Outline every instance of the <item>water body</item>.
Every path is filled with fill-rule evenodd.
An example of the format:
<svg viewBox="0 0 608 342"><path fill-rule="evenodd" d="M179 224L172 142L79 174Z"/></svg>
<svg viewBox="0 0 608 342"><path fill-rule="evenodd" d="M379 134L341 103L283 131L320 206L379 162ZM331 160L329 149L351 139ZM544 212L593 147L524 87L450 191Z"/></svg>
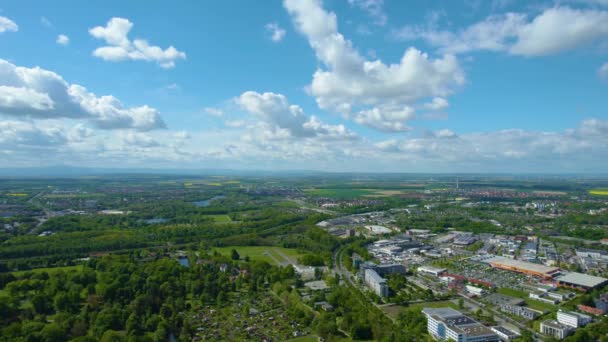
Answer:
<svg viewBox="0 0 608 342"><path fill-rule="evenodd" d="M215 196L207 200L205 200L193 202L194 205L198 207L206 207L210 206L212 201L225 198L225 196L221 195L217 195L219 196Z"/></svg>
<svg viewBox="0 0 608 342"><path fill-rule="evenodd" d="M178 260L179 264L185 267L189 267L189 261L187 257L179 257Z"/></svg>

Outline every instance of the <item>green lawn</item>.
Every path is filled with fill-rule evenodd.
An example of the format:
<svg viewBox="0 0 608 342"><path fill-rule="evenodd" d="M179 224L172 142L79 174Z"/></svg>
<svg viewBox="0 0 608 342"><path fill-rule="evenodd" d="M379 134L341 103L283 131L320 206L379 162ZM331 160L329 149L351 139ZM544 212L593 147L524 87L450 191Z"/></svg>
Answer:
<svg viewBox="0 0 608 342"><path fill-rule="evenodd" d="M284 258L277 252L278 250L293 260L297 262L298 257L303 254L294 249L271 246L230 246L228 247L224 247L214 248L221 254L229 256L233 248L234 250L235 248L243 260L247 255L252 260L266 261L272 264L276 264L275 259L281 262L285 262ZM267 251L270 255L265 254Z"/></svg>
<svg viewBox="0 0 608 342"><path fill-rule="evenodd" d="M56 267L44 268L40 268L29 270L18 271L12 272L13 275L18 276L23 274L29 272L39 273L46 272L49 274L51 274L59 272L59 271L68 272L75 270L82 270L83 266L84 265L76 265L74 266L64 266Z"/></svg>
<svg viewBox="0 0 608 342"><path fill-rule="evenodd" d="M225 223L232 222L232 219L227 215L204 215L207 217L211 218L217 223Z"/></svg>
<svg viewBox="0 0 608 342"><path fill-rule="evenodd" d="M525 299L529 298L529 294L526 292L510 288L498 288L497 291L500 294Z"/></svg>

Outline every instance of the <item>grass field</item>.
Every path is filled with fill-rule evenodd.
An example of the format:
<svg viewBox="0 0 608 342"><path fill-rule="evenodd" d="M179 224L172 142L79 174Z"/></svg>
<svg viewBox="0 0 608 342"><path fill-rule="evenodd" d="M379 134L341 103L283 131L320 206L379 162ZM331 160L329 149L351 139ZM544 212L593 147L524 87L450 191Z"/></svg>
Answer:
<svg viewBox="0 0 608 342"><path fill-rule="evenodd" d="M232 222L232 219L227 215L204 215L207 217L211 218L217 223L225 223Z"/></svg>
<svg viewBox="0 0 608 342"><path fill-rule="evenodd" d="M76 270L80 270L84 267L81 265L77 265L73 266L65 266L46 268L39 268L30 270L18 271L12 272L13 275L18 276L23 274L29 272L39 273L46 272L49 274L53 274L59 272L59 271L68 272Z"/></svg>
<svg viewBox="0 0 608 342"><path fill-rule="evenodd" d="M386 306L382 307L382 310L387 314L393 318L397 318L399 314L402 310L420 310L425 307L430 308L438 308L449 307L458 310L458 305L453 302L449 300L444 301L438 301L424 302L411 304L408 306L402 306L398 305Z"/></svg>
<svg viewBox="0 0 608 342"><path fill-rule="evenodd" d="M498 288L497 291L500 294L525 299L529 297L528 293L527 292L514 289L510 288L506 288L502 287L504 288Z"/></svg>
<svg viewBox="0 0 608 342"><path fill-rule="evenodd" d="M64 198L90 198L101 197L105 196L104 194L88 193L76 193L72 194L47 194L43 196L46 198L53 198L57 199Z"/></svg>
<svg viewBox="0 0 608 342"><path fill-rule="evenodd" d="M608 188L597 188L599 189L595 189L589 190L589 194L593 195L602 196L608 196Z"/></svg>
<svg viewBox="0 0 608 342"><path fill-rule="evenodd" d="M224 247L214 248L221 254L229 256L233 248L236 249L242 259L247 256L252 260L256 260L265 261L272 264L277 264L277 262L287 262L277 251L281 252L288 257L292 259L292 261L297 262L297 259L303 254L294 249L291 249L279 247L269 246L232 246ZM269 256L265 253L271 254Z"/></svg>

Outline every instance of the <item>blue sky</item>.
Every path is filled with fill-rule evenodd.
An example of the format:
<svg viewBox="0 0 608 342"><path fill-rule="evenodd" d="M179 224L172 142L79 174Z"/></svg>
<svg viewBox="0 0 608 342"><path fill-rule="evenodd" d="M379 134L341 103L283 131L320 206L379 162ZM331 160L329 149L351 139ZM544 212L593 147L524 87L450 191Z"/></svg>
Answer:
<svg viewBox="0 0 608 342"><path fill-rule="evenodd" d="M310 169L337 171L462 172L604 172L608 163L608 3L604 0L539 1L463 1L318 0L187 2L177 4L164 1L129 2L119 1L8 1L0 3L0 156L0 167L57 165L62 164L95 167Z"/></svg>

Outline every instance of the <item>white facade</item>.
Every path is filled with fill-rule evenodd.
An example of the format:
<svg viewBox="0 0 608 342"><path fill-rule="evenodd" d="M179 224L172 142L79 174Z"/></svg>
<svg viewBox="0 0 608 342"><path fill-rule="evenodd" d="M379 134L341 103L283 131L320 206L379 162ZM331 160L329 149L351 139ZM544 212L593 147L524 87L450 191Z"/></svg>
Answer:
<svg viewBox="0 0 608 342"><path fill-rule="evenodd" d="M548 320L541 322L540 327L541 333L550 336L560 339L564 339L566 337L571 333L573 329L569 326L565 325L553 320Z"/></svg>
<svg viewBox="0 0 608 342"><path fill-rule="evenodd" d="M365 282L370 288L375 293L379 296L384 297L388 296L388 286L385 279L380 276L375 270L367 268L364 272L364 278Z"/></svg>
<svg viewBox="0 0 608 342"><path fill-rule="evenodd" d="M566 312L560 310L557 314L557 321L562 324L575 328L582 327L591 322L592 318L586 315L573 312Z"/></svg>

